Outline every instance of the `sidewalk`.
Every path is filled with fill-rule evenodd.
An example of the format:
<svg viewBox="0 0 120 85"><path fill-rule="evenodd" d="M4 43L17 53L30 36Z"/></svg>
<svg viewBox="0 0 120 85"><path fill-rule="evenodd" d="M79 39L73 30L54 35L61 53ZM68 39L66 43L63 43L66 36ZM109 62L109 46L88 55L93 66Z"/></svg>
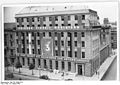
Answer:
<svg viewBox="0 0 120 85"><path fill-rule="evenodd" d="M40 71L38 70L34 70L34 75L32 75L32 70L30 70L27 68L21 68L20 71L21 71L20 75L28 76L31 77L35 77L39 79L39 75L41 74L42 75L48 75L50 79L57 80L63 80L67 79L78 80L101 80L107 70L110 66L117 55L115 54L116 55L112 55L112 56L107 58L105 61L100 67L98 71L99 73L99 75L94 74L92 77L80 76L76 76L73 74L65 75L64 77L60 76L62 75L62 73L58 73L56 74L52 72L45 71L41 70ZM18 71L19 73L19 69L14 68L14 72L15 74L19 74ZM9 69L12 73L13 71L13 67L9 67Z"/></svg>

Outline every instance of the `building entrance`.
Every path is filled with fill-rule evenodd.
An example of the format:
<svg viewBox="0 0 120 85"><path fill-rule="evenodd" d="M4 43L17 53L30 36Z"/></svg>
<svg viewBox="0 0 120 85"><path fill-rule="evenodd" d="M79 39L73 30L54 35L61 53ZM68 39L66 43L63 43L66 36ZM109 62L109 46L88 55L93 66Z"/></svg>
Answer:
<svg viewBox="0 0 120 85"><path fill-rule="evenodd" d="M78 75L82 75L83 74L82 69L82 65L78 65Z"/></svg>

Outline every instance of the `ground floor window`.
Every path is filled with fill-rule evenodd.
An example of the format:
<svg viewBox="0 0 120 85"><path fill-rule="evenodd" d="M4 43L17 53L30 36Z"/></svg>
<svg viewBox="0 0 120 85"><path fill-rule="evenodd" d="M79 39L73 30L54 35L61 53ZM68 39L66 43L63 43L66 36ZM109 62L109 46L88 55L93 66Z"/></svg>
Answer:
<svg viewBox="0 0 120 85"><path fill-rule="evenodd" d="M68 62L68 71L71 71L71 62Z"/></svg>
<svg viewBox="0 0 120 85"><path fill-rule="evenodd" d="M25 59L23 58L22 57L23 65L25 65Z"/></svg>
<svg viewBox="0 0 120 85"><path fill-rule="evenodd" d="M40 65L40 59L38 59L38 68Z"/></svg>
<svg viewBox="0 0 120 85"><path fill-rule="evenodd" d="M44 60L44 68L46 68L47 67L45 58Z"/></svg>
<svg viewBox="0 0 120 85"><path fill-rule="evenodd" d="M64 61L62 61L62 69L63 71L65 67L64 66Z"/></svg>
<svg viewBox="0 0 120 85"><path fill-rule="evenodd" d="M52 60L48 61L50 62L50 69L52 69Z"/></svg>
<svg viewBox="0 0 120 85"><path fill-rule="evenodd" d="M33 63L35 66L35 59L33 59Z"/></svg>
<svg viewBox="0 0 120 85"><path fill-rule="evenodd" d="M28 66L30 63L30 59L28 57L27 62L28 60Z"/></svg>
<svg viewBox="0 0 120 85"><path fill-rule="evenodd" d="M58 61L55 61L56 69L57 71L58 69Z"/></svg>

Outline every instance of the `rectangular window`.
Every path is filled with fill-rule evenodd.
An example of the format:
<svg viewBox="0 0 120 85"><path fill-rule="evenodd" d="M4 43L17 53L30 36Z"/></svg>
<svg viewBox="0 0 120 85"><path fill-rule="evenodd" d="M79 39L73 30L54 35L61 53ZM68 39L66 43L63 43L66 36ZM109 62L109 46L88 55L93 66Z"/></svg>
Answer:
<svg viewBox="0 0 120 85"><path fill-rule="evenodd" d="M44 68L48 67L47 66L45 58L44 61Z"/></svg>
<svg viewBox="0 0 120 85"><path fill-rule="evenodd" d="M33 59L33 63L35 66L35 59Z"/></svg>
<svg viewBox="0 0 120 85"><path fill-rule="evenodd" d="M43 21L45 21L45 17L43 17Z"/></svg>
<svg viewBox="0 0 120 85"><path fill-rule="evenodd" d="M52 60L48 61L50 62L50 69L52 69Z"/></svg>
<svg viewBox="0 0 120 85"><path fill-rule="evenodd" d="M62 31L61 33L61 37L64 37L64 33Z"/></svg>
<svg viewBox="0 0 120 85"><path fill-rule="evenodd" d="M83 32L81 32L82 37L85 37L85 33Z"/></svg>
<svg viewBox="0 0 120 85"><path fill-rule="evenodd" d="M34 49L32 49L32 53L34 54Z"/></svg>
<svg viewBox="0 0 120 85"><path fill-rule="evenodd" d="M49 24L49 26L52 26L52 24Z"/></svg>
<svg viewBox="0 0 120 85"><path fill-rule="evenodd" d="M55 24L55 26L58 26L58 24Z"/></svg>
<svg viewBox="0 0 120 85"><path fill-rule="evenodd" d="M61 20L64 21L64 16L61 16Z"/></svg>
<svg viewBox="0 0 120 85"><path fill-rule="evenodd" d="M49 21L52 21L52 17L49 17Z"/></svg>
<svg viewBox="0 0 120 85"><path fill-rule="evenodd" d="M40 36L40 34L41 33L37 32L37 36Z"/></svg>
<svg viewBox="0 0 120 85"><path fill-rule="evenodd" d="M28 60L28 67L30 63L30 59L28 57L27 62Z"/></svg>
<svg viewBox="0 0 120 85"><path fill-rule="evenodd" d="M64 56L64 51L62 51L62 56Z"/></svg>
<svg viewBox="0 0 120 85"><path fill-rule="evenodd" d="M45 37L45 32L43 32L43 36Z"/></svg>
<svg viewBox="0 0 120 85"><path fill-rule="evenodd" d="M75 50L75 57L77 57L77 52Z"/></svg>
<svg viewBox="0 0 120 85"><path fill-rule="evenodd" d="M74 41L76 48L77 46L77 41Z"/></svg>
<svg viewBox="0 0 120 85"><path fill-rule="evenodd" d="M26 32L26 36L28 36L28 32Z"/></svg>
<svg viewBox="0 0 120 85"><path fill-rule="evenodd" d="M38 40L38 45L40 45L40 40Z"/></svg>
<svg viewBox="0 0 120 85"><path fill-rule="evenodd" d="M32 44L34 44L34 40L32 40Z"/></svg>
<svg viewBox="0 0 120 85"><path fill-rule="evenodd" d="M23 67L25 64L25 60L26 59L22 58L23 63Z"/></svg>
<svg viewBox="0 0 120 85"><path fill-rule="evenodd" d="M55 44L57 47L57 41L55 39Z"/></svg>
<svg viewBox="0 0 120 85"><path fill-rule="evenodd" d="M49 32L49 37L51 37L51 32Z"/></svg>
<svg viewBox="0 0 120 85"><path fill-rule="evenodd" d="M85 52L82 52L82 58L85 58Z"/></svg>
<svg viewBox="0 0 120 85"><path fill-rule="evenodd" d="M38 49L38 54L40 54L40 49Z"/></svg>
<svg viewBox="0 0 120 85"><path fill-rule="evenodd" d="M82 20L85 20L85 15L82 15Z"/></svg>
<svg viewBox="0 0 120 85"><path fill-rule="evenodd" d="M28 24L27 27L30 27Z"/></svg>
<svg viewBox="0 0 120 85"><path fill-rule="evenodd" d="M86 42L82 41L82 47L85 47L85 43Z"/></svg>
<svg viewBox="0 0 120 85"><path fill-rule="evenodd" d="M58 55L58 51L56 49L55 53L57 57Z"/></svg>
<svg viewBox="0 0 120 85"><path fill-rule="evenodd" d="M32 22L34 22L34 18L32 18Z"/></svg>
<svg viewBox="0 0 120 85"><path fill-rule="evenodd" d="M71 24L68 24L68 26L71 26Z"/></svg>
<svg viewBox="0 0 120 85"><path fill-rule="evenodd" d="M75 26L78 26L78 24L75 24Z"/></svg>
<svg viewBox="0 0 120 85"><path fill-rule="evenodd" d="M55 15L55 20L58 21L58 17L56 16Z"/></svg>
<svg viewBox="0 0 120 85"><path fill-rule="evenodd" d="M68 46L71 46L71 42L69 40L68 42Z"/></svg>
<svg viewBox="0 0 120 85"><path fill-rule="evenodd" d="M75 16L75 20L78 20L78 16L76 14Z"/></svg>
<svg viewBox="0 0 120 85"><path fill-rule="evenodd" d="M63 60L62 62L62 70L64 70L65 69L64 62Z"/></svg>
<svg viewBox="0 0 120 85"><path fill-rule="evenodd" d="M58 69L58 61L55 61L56 69L57 71Z"/></svg>
<svg viewBox="0 0 120 85"><path fill-rule="evenodd" d="M29 54L29 49L27 47L27 54Z"/></svg>
<svg viewBox="0 0 120 85"><path fill-rule="evenodd" d="M68 16L68 20L70 20L70 16Z"/></svg>
<svg viewBox="0 0 120 85"><path fill-rule="evenodd" d="M46 27L46 24L43 24L44 27Z"/></svg>
<svg viewBox="0 0 120 85"><path fill-rule="evenodd" d="M68 71L71 71L71 62L68 62Z"/></svg>
<svg viewBox="0 0 120 85"><path fill-rule="evenodd" d="M72 51L68 51L68 57L72 57L71 52Z"/></svg>
<svg viewBox="0 0 120 85"><path fill-rule="evenodd" d="M64 46L64 41L61 41L61 45Z"/></svg>
<svg viewBox="0 0 120 85"><path fill-rule="evenodd" d="M38 59L38 66L39 68L41 64L40 63L40 59Z"/></svg>
<svg viewBox="0 0 120 85"><path fill-rule="evenodd" d="M74 37L77 37L77 32L74 32Z"/></svg>
<svg viewBox="0 0 120 85"><path fill-rule="evenodd" d="M70 37L71 35L70 31L69 33L68 31L67 36Z"/></svg>

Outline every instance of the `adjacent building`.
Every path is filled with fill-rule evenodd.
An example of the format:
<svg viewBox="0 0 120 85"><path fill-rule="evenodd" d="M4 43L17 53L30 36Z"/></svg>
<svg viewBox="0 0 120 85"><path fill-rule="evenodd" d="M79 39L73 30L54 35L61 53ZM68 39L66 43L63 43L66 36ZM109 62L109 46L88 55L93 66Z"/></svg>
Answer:
<svg viewBox="0 0 120 85"><path fill-rule="evenodd" d="M15 39L15 33L16 27L16 23L4 23L4 54L5 62L7 58L8 60L11 64L14 63L15 58L16 60L15 51L15 41L14 43Z"/></svg>
<svg viewBox="0 0 120 85"><path fill-rule="evenodd" d="M53 70L55 69L60 71L61 72L76 73L74 74L86 76L91 76L97 71L100 66L109 55L111 46L110 45L110 33L109 26L100 26L99 22L99 18L96 11L89 9L68 10L67 7L62 7L60 8L64 10L57 10L53 7L45 8L45 11L39 11L44 9L40 7L26 7L17 14L15 15L16 21L16 28L17 26L15 33L15 49L16 59L20 61L23 66L27 68L28 67L30 63L34 63L36 68L40 68L44 69Z"/></svg>

